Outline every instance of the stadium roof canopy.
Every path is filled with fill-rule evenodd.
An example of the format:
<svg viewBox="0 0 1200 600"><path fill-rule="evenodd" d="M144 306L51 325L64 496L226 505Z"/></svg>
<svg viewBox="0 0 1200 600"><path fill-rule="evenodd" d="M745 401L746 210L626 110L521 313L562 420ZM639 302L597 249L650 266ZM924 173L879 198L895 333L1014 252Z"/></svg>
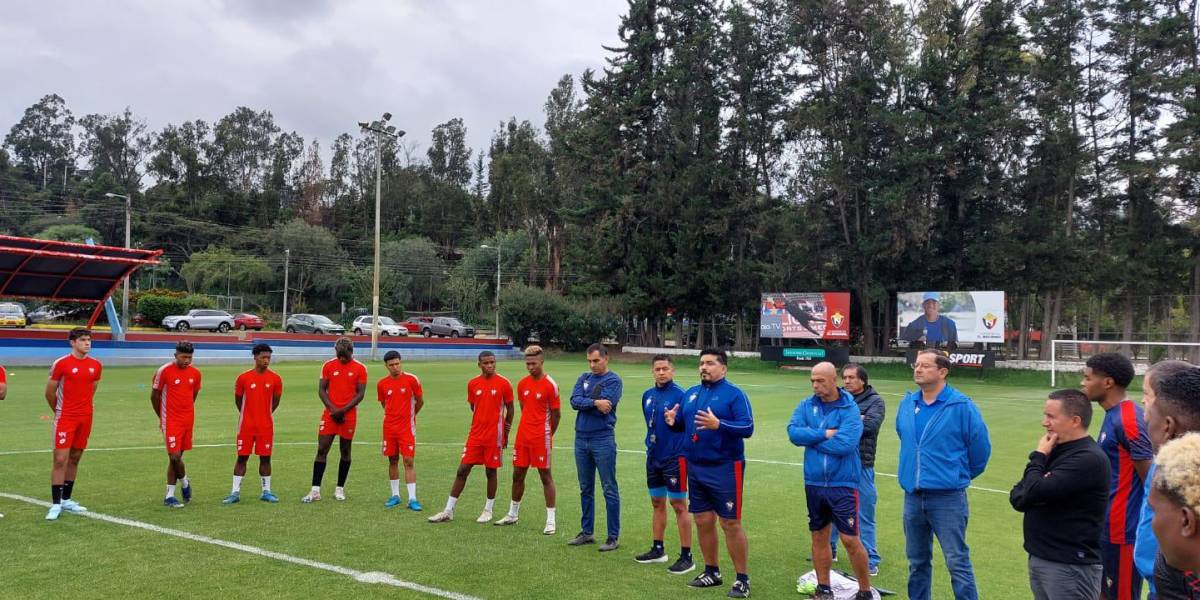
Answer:
<svg viewBox="0 0 1200 600"><path fill-rule="evenodd" d="M89 321L89 326L94 325L104 302L124 278L143 266L157 264L161 250L134 249L0 235L0 296L64 302L93 303L97 305Z"/></svg>

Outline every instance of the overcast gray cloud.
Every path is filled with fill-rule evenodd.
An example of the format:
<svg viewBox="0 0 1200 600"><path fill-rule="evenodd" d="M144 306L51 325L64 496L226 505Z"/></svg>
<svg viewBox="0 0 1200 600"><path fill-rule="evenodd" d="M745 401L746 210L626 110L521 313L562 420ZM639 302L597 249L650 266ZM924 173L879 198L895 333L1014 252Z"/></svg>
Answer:
<svg viewBox="0 0 1200 600"><path fill-rule="evenodd" d="M118 112L128 105L156 131L166 124L199 118L212 122L241 105L272 111L280 127L320 140L325 149L337 134L354 131L356 123L392 111L394 124L409 132L409 140L425 148L432 127L453 117L463 117L474 149L485 147L497 123L512 116L542 124L544 99L561 75L603 66L606 53L600 45L613 45L626 0L535 0L504 2L478 0L447 2L428 0L229 0L78 2L56 1L3 3L0 14L0 136L20 118L23 110L47 93L59 93L76 115Z"/></svg>

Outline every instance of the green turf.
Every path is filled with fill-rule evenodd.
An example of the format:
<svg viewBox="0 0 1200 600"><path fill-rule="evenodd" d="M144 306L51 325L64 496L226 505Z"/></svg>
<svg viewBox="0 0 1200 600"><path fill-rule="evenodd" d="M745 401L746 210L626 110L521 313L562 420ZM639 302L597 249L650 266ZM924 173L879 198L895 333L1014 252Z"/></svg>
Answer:
<svg viewBox="0 0 1200 600"><path fill-rule="evenodd" d="M626 399L618 409L619 482L622 493L622 548L602 555L592 546L568 548L564 542L578 530L579 500L571 445L574 416L567 408L556 444L554 471L559 490L558 536L541 536L544 513L537 476L530 476L520 524L507 529L473 523L484 499L484 473L478 468L469 481L453 523L433 526L424 520L444 504L470 417L462 396L466 381L478 372L471 362L409 363L424 384L426 404L419 423L417 464L419 496L427 508L423 514L381 508L388 493L385 461L378 453L381 410L370 395L360 411L358 442L345 504L332 501L333 467L326 475L326 501L304 506L298 500L308 490L320 404L316 397L318 363L277 364L286 388L277 414L274 489L283 502L273 506L257 501L256 461L252 458L240 505L220 505L230 485L236 419L231 385L241 366L202 367L206 384L197 411L195 443L224 445L194 449L185 457L197 496L185 510L170 510L161 505L166 460L148 396L152 367L107 368L99 391L91 447L82 461L75 497L95 511L363 571L382 571L408 581L484 598L617 598L683 594L687 577L668 576L663 565L638 565L631 558L648 547L650 510L644 486L643 425L635 398L651 383L647 365L624 362L612 364L625 379ZM4 592L22 597L211 597L219 595L294 597L418 597L416 592L357 582L341 575L115 524L66 515L53 524L43 520L44 508L0 497L0 564L4 565ZM730 380L747 390L756 413L756 434L748 441L744 517L750 544L750 569L755 597L795 597L795 577L810 567L799 450L788 442L784 428L792 410L809 389L805 372L778 372L749 360L732 363ZM994 382L967 376L953 381L977 401L989 426L994 449L989 468L974 484L994 491L972 490L969 541L982 598L1027 597L1025 555L1021 547L1021 517L1008 506L1007 496L1040 432L1040 409L1048 384L1043 374ZM42 393L45 369L10 369L8 400L0 404L0 491L45 499L48 495L50 423ZM898 445L893 426L895 401L912 385L901 368L881 368L871 381L890 404L879 448L879 541L883 561L877 585L903 592L906 578L901 521L902 494L893 476ZM547 369L567 391L586 365L581 357L567 355L548 361ZM934 598L951 598L948 576L936 551ZM507 462L501 471L496 518L508 507L511 470ZM520 361L502 361L499 371L514 381L525 374ZM678 381L686 387L698 381L692 361L682 362ZM604 531L603 501L598 492L597 532ZM672 556L679 544L671 526L666 539ZM730 581L733 569L722 546L721 564ZM369 367L373 381L384 373L378 364ZM715 599L724 592L690 592Z"/></svg>

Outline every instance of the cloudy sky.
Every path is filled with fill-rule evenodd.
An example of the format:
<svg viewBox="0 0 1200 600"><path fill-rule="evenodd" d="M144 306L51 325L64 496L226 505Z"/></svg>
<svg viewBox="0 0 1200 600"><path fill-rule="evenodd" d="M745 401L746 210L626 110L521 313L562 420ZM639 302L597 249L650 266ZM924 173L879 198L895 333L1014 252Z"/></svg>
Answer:
<svg viewBox="0 0 1200 600"><path fill-rule="evenodd" d="M280 127L320 141L325 149L338 133L354 131L357 121L373 119L387 110L423 155L433 126L456 116L465 119L472 148L485 148L498 122L511 116L543 124L542 104L561 75L601 67L606 53L600 45L613 45L626 0L510 0L229 0L70 2L63 0L4 3L0 8L0 135L4 135L30 105L47 93L59 93L75 115L118 112L128 105L156 131L164 125L198 118L213 122L240 105L272 111Z"/></svg>

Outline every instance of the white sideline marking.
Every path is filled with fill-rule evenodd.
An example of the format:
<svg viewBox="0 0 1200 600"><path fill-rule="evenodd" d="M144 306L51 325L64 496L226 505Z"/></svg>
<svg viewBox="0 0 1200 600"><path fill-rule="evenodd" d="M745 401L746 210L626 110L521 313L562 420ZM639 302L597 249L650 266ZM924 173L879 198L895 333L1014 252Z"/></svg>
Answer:
<svg viewBox="0 0 1200 600"><path fill-rule="evenodd" d="M476 597L402 580L390 574L381 572L366 572L335 565L289 555L249 545L209 537L138 521L92 512L85 512L77 515L110 523L146 530L152 532L217 546L279 561L331 572L347 576L359 582L388 585L434 596L456 600L481 600ZM49 507L50 503L36 499L14 494L0 492L0 497L23 502L43 507Z"/></svg>

